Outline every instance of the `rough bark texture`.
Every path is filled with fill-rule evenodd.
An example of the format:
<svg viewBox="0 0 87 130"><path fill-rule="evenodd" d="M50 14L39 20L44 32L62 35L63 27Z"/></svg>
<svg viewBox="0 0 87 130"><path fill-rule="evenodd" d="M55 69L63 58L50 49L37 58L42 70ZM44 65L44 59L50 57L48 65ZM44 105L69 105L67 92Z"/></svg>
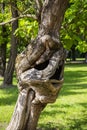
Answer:
<svg viewBox="0 0 87 130"><path fill-rule="evenodd" d="M5 69L6 65L6 48L7 44L6 43L2 43L0 46L0 75L3 76L4 76ZM3 26L3 30L4 32L6 28Z"/></svg>
<svg viewBox="0 0 87 130"><path fill-rule="evenodd" d="M85 61L87 64L87 51L85 54Z"/></svg>
<svg viewBox="0 0 87 130"><path fill-rule="evenodd" d="M72 61L76 61L76 54L75 45L73 45L71 49L71 57Z"/></svg>
<svg viewBox="0 0 87 130"><path fill-rule="evenodd" d="M12 27L11 42L10 57L8 63L5 73L4 77L4 81L3 86L5 86L12 85L13 73L14 71L15 61L17 54L17 48L18 40L16 36L14 34L15 31L18 27L18 20L17 20L12 23ZM11 3L11 8L12 16L13 18L18 17L18 14L17 9L16 11L14 7L18 6L16 4L16 0L15 1Z"/></svg>
<svg viewBox="0 0 87 130"><path fill-rule="evenodd" d="M31 43L28 46L26 50L19 55L18 56L16 60L16 70L19 82L18 84L18 88L20 92L18 98L14 113L12 117L12 119L8 127L7 126L7 130L36 130L36 128L38 120L40 113L47 104L47 103L51 103L55 102L56 99L61 88L63 81L64 62L65 58L65 52L62 45L61 44L59 38L59 32L64 14L66 6L68 2L67 0L45 0L42 10L41 15L41 20L40 27L37 38Z"/></svg>
<svg viewBox="0 0 87 130"><path fill-rule="evenodd" d="M2 33L3 43L1 43L0 48L0 75L3 76L4 76L5 69L6 65L6 48L7 44L5 40L3 39L7 37L6 28L5 24L3 27L2 25ZM1 5L2 13L4 14L5 7L5 3L2 3Z"/></svg>

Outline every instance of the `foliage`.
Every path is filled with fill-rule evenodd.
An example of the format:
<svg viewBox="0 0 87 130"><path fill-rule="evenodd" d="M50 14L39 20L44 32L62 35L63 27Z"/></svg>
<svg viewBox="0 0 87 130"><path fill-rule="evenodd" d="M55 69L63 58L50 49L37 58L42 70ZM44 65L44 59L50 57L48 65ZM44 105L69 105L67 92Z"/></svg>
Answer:
<svg viewBox="0 0 87 130"><path fill-rule="evenodd" d="M33 21L29 19L25 19L27 18L20 20L19 21L19 27L15 32L15 33L18 37L20 41L19 44L20 42L18 49L19 52L23 50L29 43L31 40L35 38L38 32L38 25L37 21L34 21L33 19Z"/></svg>
<svg viewBox="0 0 87 130"><path fill-rule="evenodd" d="M87 0L70 0L69 7L67 11L66 12L64 20L61 31L61 38L63 43L66 49L67 47L68 51L72 46L74 44L76 45L76 49L80 50L82 52L86 52L87 50L87 30L86 32L87 28L87 16L86 18L87 14Z"/></svg>
<svg viewBox="0 0 87 130"><path fill-rule="evenodd" d="M10 42L9 35L11 31L11 27L8 25L7 27L6 25L4 26L6 31L5 30L3 34L3 28L4 27L0 26L0 44L3 44L4 42L9 43ZM0 22L7 21L11 18L11 12L9 10L9 6L8 5L6 6L1 4L0 13Z"/></svg>
<svg viewBox="0 0 87 130"><path fill-rule="evenodd" d="M84 70L87 70L87 65L85 64L70 64L65 66L65 82L63 87L58 98L54 104L49 104L42 113L42 114L39 121L38 127L43 128L43 130L59 129L60 130L86 130L87 128L87 71ZM10 118L12 114L17 97L18 93L17 89L15 86L14 88L6 89L0 89L0 124L5 124L5 126L1 127L0 128L2 128L4 129L6 125L10 120ZM16 80L15 83L16 85Z"/></svg>
<svg viewBox="0 0 87 130"><path fill-rule="evenodd" d="M32 0L23 0L25 1L18 0L17 2L18 8L20 15L21 13L24 14L35 14L35 7L34 9L35 1L34 0L30 1Z"/></svg>
<svg viewBox="0 0 87 130"><path fill-rule="evenodd" d="M73 44L77 45L76 46L76 49L80 50L82 52L86 52L87 50L87 27L87 16L87 1L85 0L70 0L69 7L67 11L66 12L64 20L61 31L61 39L64 45L64 47L68 49L69 51ZM33 19L27 18L21 18L23 19L19 20L19 27L15 33L18 35L19 39L19 43L20 43L19 47L19 51L22 51L20 50L25 48L24 47L28 44L31 39L36 37L38 29L38 25L37 22L32 20ZM30 1L32 0L26 1L28 0L23 1L19 0L17 3L18 8L17 8L19 15L24 14L35 14L36 12L36 8L35 1ZM2 1L0 2L5 2L5 9L3 13L2 12L2 8L0 8L0 22L7 21L10 19L11 19L11 11L8 10L10 9L9 0L8 3L6 1ZM4 41L10 44L10 35L9 35L8 39L6 36L3 40L2 33L2 27L0 27L0 43L1 45ZM6 31L7 35L10 34L11 31L11 27L7 25L6 27L7 29ZM8 50L10 50L10 45L8 45Z"/></svg>
<svg viewBox="0 0 87 130"><path fill-rule="evenodd" d="M87 19L87 1L85 0L70 0L69 7L67 11L66 12L62 27L61 32L61 37L62 43L65 45L63 46L69 50L70 50L73 44L77 45L76 46L76 49L80 50L82 52L86 52L87 50L87 21L86 23ZM19 51L22 51L20 50L25 48L24 47L28 44L31 39L36 37L38 29L38 26L37 22L32 20L33 19L27 18L21 18L23 19L19 20L19 27L15 33L18 35L20 45L19 46ZM20 17L21 14L36 14L36 10L37 10L35 3L35 1L28 0L22 1L21 0L17 1L17 3L18 8L17 9ZM9 0L7 3L5 0L0 2L5 2L5 9L3 14L1 8L0 9L0 22L10 21L8 20L11 19L11 11L9 11L10 7ZM0 43L1 45L4 41L4 40L8 40L7 43L10 43L10 35L9 36L8 38L4 38L3 40L2 34L2 27L0 27ZM9 35L11 31L11 27L7 25L7 35L8 33ZM9 47L8 50L10 50ZM9 31L10 29L10 32Z"/></svg>
<svg viewBox="0 0 87 130"><path fill-rule="evenodd" d="M18 50L19 52L23 50L25 46L29 44L30 40L36 37L38 30L38 25L37 21L33 20L31 19L33 18L23 18L19 20L19 26L15 33L18 37L19 41L19 46ZM20 17L21 13L22 15L31 14L35 14L35 7L34 9L35 2L32 1L31 3L31 0L27 1L28 0L23 1L19 0L18 2L17 0L17 6L18 6L17 10ZM0 22L6 22L10 20L11 18L11 11L9 1L8 3L4 1L1 1L1 3L5 2L5 6L3 12L2 11L2 7L1 5L0 12ZM7 29L5 33L7 34L7 38L6 36L4 37L3 38L2 31L2 26L0 26L0 43L1 45L4 41L5 42L9 44L7 47L7 49L8 53L10 49L10 35L11 37L10 33L12 29L11 30L11 25L10 23L10 27L8 23L7 25L5 25Z"/></svg>

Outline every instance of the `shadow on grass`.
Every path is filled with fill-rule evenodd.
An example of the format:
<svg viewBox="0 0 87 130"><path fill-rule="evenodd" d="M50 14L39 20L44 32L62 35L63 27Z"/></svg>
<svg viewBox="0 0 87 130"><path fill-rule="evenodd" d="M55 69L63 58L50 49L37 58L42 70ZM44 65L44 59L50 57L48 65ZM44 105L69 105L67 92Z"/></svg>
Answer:
<svg viewBox="0 0 87 130"><path fill-rule="evenodd" d="M79 119L68 119L70 123L69 123L65 126L60 123L57 124L50 122L46 124L45 124L41 125L43 124L39 125L42 126L38 129L36 130L87 130L87 120L83 118ZM54 126L56 127L52 127L52 125Z"/></svg>
<svg viewBox="0 0 87 130"><path fill-rule="evenodd" d="M61 95L61 94L69 96L68 95L84 94L87 93L87 70L86 72L83 68L81 71L81 67L84 67L84 64L83 66L79 65L78 67L80 67L80 68L76 70L76 69L74 70L73 68L72 70L71 67L77 67L75 66L77 65L72 65L74 66L70 65L72 66L70 67L71 66L67 66L67 68L69 67L71 68L69 69L71 70L67 69L66 69L64 76L64 80L65 78L64 83L64 84L60 93L60 97ZM86 89L86 91L85 92L81 91L77 91L81 89ZM87 67L87 63L85 66Z"/></svg>
<svg viewBox="0 0 87 130"><path fill-rule="evenodd" d="M75 71L77 70L73 71L68 71L70 70L66 71L64 77L65 77L65 81L66 83L70 82L74 82L72 83L77 82L75 83L79 82L77 81L82 82L85 77L87 78L87 72L85 71Z"/></svg>
<svg viewBox="0 0 87 130"><path fill-rule="evenodd" d="M45 116L44 117L53 117L53 121L46 123L42 122L40 125L39 123L40 129L37 130L87 130L87 103L83 103L67 104L56 104L58 103L51 105L50 106L49 110L51 111L46 111L46 110L41 113ZM75 115L72 114L72 112L69 116L68 114L68 110L70 111L71 108L73 108L73 112L74 110L74 108L79 109L80 107L81 111L80 109L80 116L79 114L79 110L77 111L76 109L76 113L74 111L74 113ZM60 118L56 121L55 119L56 115L60 114L59 115L61 114L61 119ZM67 123L62 122L65 120ZM62 118L63 118L65 119L62 120ZM43 117L43 116L41 117L42 119Z"/></svg>
<svg viewBox="0 0 87 130"><path fill-rule="evenodd" d="M60 122L58 123L56 123L50 122L46 124L40 124L40 128L37 130L87 130L87 118L83 118L77 119L73 118L75 119L68 119L68 123L66 125L62 125L64 124Z"/></svg>
<svg viewBox="0 0 87 130"><path fill-rule="evenodd" d="M51 122L39 124L40 128L40 129L37 130L87 130L87 112L86 111L84 112L85 114L80 117L78 116L79 117L75 117L73 116L74 117L71 116L64 120L67 120L67 122L65 125L59 118L59 122L58 120L56 124L55 121L56 123L54 116L55 118L55 113L57 112L57 115L59 113L61 113L61 112L60 110L59 112L57 111L54 112L54 111L49 113L47 112L45 112L46 116L50 116L49 115L53 116L53 122ZM68 105L64 105L66 106L61 106L64 107L68 107ZM86 104L81 104L81 105L85 105L84 106L86 105L86 106L87 109L87 106ZM62 113L64 113L65 114L63 111L62 111Z"/></svg>
<svg viewBox="0 0 87 130"><path fill-rule="evenodd" d="M71 102L71 105L70 103L68 104L53 104L50 109L50 111L46 111L46 110L41 113L45 116L44 117L53 117L53 121L51 122L46 123L42 122L40 125L39 123L40 129L37 130L87 130L87 111L86 113L87 108L87 104L85 103L77 103L73 104L73 107ZM65 77L65 79L64 84L60 93L60 98L63 94L63 96L74 95L78 95L76 94L82 95L87 94L87 83L86 85L87 79L87 72L84 68L84 66L87 67L87 64L72 64L70 65L71 64L67 65L67 69L69 66L70 70L66 69L64 77ZM76 108L76 113L75 114L77 115L73 115L71 112L71 115L68 115L68 110L69 110L73 109L73 112L75 107ZM61 118L65 118L61 121L61 119L58 119L58 121L54 120L57 118L55 118L57 114L61 114ZM67 123L64 124L64 119ZM78 110L77 109L79 109L79 106L81 110L80 111ZM80 67L77 69L76 71L76 67ZM79 111L81 114L82 115L79 115ZM73 69L75 66L75 70ZM41 117L43 120L43 116ZM84 90L86 91L83 91ZM55 123L56 122L58 123Z"/></svg>
<svg viewBox="0 0 87 130"><path fill-rule="evenodd" d="M87 108L87 103L79 103L79 105L81 105L86 108Z"/></svg>
<svg viewBox="0 0 87 130"><path fill-rule="evenodd" d="M87 94L87 89L87 85L85 84L78 85L74 84L73 85L67 84L63 86L61 90L60 95L61 97L62 95L65 96L71 95L82 94ZM82 90L81 92L81 88L83 90L85 89L86 91L83 92ZM79 89L80 91L78 91Z"/></svg>
<svg viewBox="0 0 87 130"><path fill-rule="evenodd" d="M45 117L47 116L55 117L56 116L56 114L60 114L61 113L61 114L67 114L67 112L69 108L73 107L73 108L77 106L79 107L79 105L85 108L85 110L83 109L83 111L82 111L84 113L85 112L87 117L87 111L86 110L87 109L87 103L76 103L72 105L72 104L60 104L60 105L59 104L53 104L53 105L50 105L50 111L46 111L46 110L42 112ZM63 108L65 108L64 110ZM67 109L67 110L66 110ZM77 113L78 114L78 113ZM86 119L87 119L87 118Z"/></svg>

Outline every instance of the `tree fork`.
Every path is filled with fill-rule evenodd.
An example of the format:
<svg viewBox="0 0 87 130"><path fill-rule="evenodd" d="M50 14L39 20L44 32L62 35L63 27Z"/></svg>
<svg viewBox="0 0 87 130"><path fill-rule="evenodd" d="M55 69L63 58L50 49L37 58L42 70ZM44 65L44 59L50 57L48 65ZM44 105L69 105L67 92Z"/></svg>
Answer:
<svg viewBox="0 0 87 130"><path fill-rule="evenodd" d="M9 125L6 130L36 130L37 123L41 112L45 107L48 103L54 103L56 99L63 83L64 62L65 60L65 52L61 43L60 42L59 37L59 33L61 26L61 25L66 8L68 1L69 0L45 0L45 1L42 8L40 26L37 38L31 43L28 45L27 49L17 56L16 63L16 69L18 80L18 88L20 92L18 98L14 113L12 117L12 119Z"/></svg>

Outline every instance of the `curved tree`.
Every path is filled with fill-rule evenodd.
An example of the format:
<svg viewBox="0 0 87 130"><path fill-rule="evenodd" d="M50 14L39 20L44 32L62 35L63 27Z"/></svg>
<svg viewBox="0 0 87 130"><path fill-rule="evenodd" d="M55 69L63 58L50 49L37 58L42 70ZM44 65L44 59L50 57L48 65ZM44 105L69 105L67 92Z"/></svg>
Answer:
<svg viewBox="0 0 87 130"><path fill-rule="evenodd" d="M55 102L56 99L61 88L63 81L64 62L65 60L65 50L64 50L59 38L59 34L61 26L61 25L64 15L68 1L69 0L45 0L42 4L42 0L36 0L37 7L38 11L37 12L37 16L39 24L39 29L38 34L35 40L33 40L23 52L17 56L16 63L16 69L18 80L18 84L19 94L15 109L10 123L8 127L7 126L7 130L35 130L37 125L38 119L41 112L45 107L47 103L51 103Z"/></svg>

